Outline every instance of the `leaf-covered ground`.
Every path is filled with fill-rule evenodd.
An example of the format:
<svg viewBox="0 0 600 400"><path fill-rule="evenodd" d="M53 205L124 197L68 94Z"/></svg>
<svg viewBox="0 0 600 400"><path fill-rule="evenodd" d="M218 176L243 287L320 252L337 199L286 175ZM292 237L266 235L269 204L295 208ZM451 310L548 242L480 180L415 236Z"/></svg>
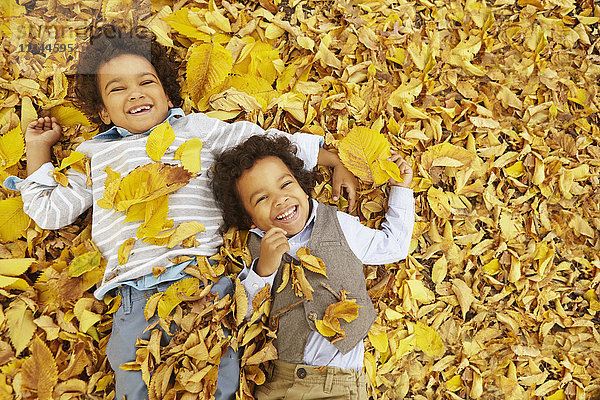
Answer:
<svg viewBox="0 0 600 400"><path fill-rule="evenodd" d="M600 72L600 7L591 0L397 0L333 1L299 0L230 2L224 1L0 0L0 177L26 175L22 126L37 116L55 115L66 132L54 149L57 181L62 179L60 163L76 145L96 132L71 102L76 47L89 36L92 23L149 26L178 55L186 112L201 111L225 120L246 120L292 132L301 130L324 136L327 147L334 148L356 126L383 133L393 148L405 155L413 164L417 219L409 259L383 267L365 266L365 275L379 316L367 339L365 365L374 398L521 399L594 399L600 391L600 145L598 79ZM0 188L0 398L113 398L113 381L104 351L118 299L95 300L90 292L102 273L103 261L90 239L89 216L83 215L72 225L54 232L40 229L22 213L19 193ZM225 303L213 303L182 288L188 295L171 316L187 332L195 331L194 344L183 339L167 349L157 349L155 337L140 345L138 369L156 371L152 389L156 396L194 396L215 370L190 362L208 358L200 342L223 339L194 330L194 321L186 320L187 309L215 322L227 314L235 333L230 343L246 345L241 396L248 398L252 383L265 379L258 364L273 357L261 320L242 323L243 314ZM384 214L387 187L364 184L356 214L370 227L378 227ZM243 256L240 234L229 232L219 266L233 275L239 269L232 260ZM324 202L330 200L329 171L321 170L315 196ZM220 273L205 266L201 277Z"/></svg>

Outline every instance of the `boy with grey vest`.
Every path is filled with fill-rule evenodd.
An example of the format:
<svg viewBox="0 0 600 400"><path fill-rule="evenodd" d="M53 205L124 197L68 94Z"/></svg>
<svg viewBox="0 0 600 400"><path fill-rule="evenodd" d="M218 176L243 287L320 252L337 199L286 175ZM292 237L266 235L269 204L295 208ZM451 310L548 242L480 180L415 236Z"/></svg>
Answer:
<svg viewBox="0 0 600 400"><path fill-rule="evenodd" d="M397 163L405 182L389 181L391 188L386 217L381 230L366 228L357 218L311 199L309 195L314 183L312 174L303 169L303 162L295 156L295 149L286 138L255 136L220 155L215 162L212 184L216 199L224 214L225 225L250 230L248 245L254 261L239 274L251 304L254 297L267 284L271 284L273 299L270 315L270 326L278 325L275 343L279 357L266 384L257 388L255 395L258 399L300 398L305 399L368 399L366 378L362 370L364 354L363 340L377 316L368 294L363 271L363 263L380 265L395 262L407 256L414 223L414 198L410 185L413 173L408 163L395 154L389 159ZM328 306L338 301L342 290L359 305L358 317L350 322L340 321L346 337L331 342L317 331L316 324L323 319ZM297 251L304 247L325 263L326 276L307 269L303 271L313 291L311 300L297 296L283 272L286 263L297 263Z"/></svg>

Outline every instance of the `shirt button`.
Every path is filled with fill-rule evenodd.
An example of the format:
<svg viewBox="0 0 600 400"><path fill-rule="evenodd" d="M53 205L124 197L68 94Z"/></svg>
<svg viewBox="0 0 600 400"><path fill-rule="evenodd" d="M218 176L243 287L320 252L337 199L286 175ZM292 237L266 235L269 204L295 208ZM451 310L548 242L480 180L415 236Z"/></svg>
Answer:
<svg viewBox="0 0 600 400"><path fill-rule="evenodd" d="M317 313L313 311L308 314L308 319L312 321L315 321L317 318Z"/></svg>
<svg viewBox="0 0 600 400"><path fill-rule="evenodd" d="M296 374L298 378L303 379L306 377L307 373L305 369L303 368L299 368L296 372Z"/></svg>
<svg viewBox="0 0 600 400"><path fill-rule="evenodd" d="M253 283L252 286L254 289L258 289L259 287L260 286L256 283Z"/></svg>

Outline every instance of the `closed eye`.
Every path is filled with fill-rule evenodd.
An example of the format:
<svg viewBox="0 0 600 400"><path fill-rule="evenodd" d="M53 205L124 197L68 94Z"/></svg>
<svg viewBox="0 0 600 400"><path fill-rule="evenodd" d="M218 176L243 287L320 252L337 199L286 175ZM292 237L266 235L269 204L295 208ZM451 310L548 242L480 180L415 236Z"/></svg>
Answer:
<svg viewBox="0 0 600 400"><path fill-rule="evenodd" d="M257 204L262 201L266 199L268 197L266 196L260 196L262 197L258 198L255 204Z"/></svg>
<svg viewBox="0 0 600 400"><path fill-rule="evenodd" d="M144 81L140 84L143 85L147 85L155 82L152 80L147 80L145 81Z"/></svg>
<svg viewBox="0 0 600 400"><path fill-rule="evenodd" d="M293 182L289 181L284 183L283 183L281 187L282 188L284 188Z"/></svg>

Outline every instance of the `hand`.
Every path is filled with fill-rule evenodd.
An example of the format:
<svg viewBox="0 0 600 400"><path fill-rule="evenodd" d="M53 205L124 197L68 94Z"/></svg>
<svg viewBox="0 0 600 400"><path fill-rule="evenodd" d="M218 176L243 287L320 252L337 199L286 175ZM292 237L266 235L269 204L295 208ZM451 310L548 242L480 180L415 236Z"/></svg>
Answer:
<svg viewBox="0 0 600 400"><path fill-rule="evenodd" d="M413 178L413 171L409 163L401 157L399 153L392 152L392 155L389 160L396 163L400 171L400 175L404 175L404 182L399 182L390 177L389 181L390 185L409 188Z"/></svg>
<svg viewBox="0 0 600 400"><path fill-rule="evenodd" d="M256 268L256 272L258 275L263 277L272 275L279 267L284 253L290 251L290 247L286 235L286 231L280 228L275 227L268 230L262 239L259 258Z"/></svg>
<svg viewBox="0 0 600 400"><path fill-rule="evenodd" d="M346 190L348 201L348 211L353 210L355 205L357 190L359 184L357 178L340 162L334 168L333 172L332 193L333 202L337 202L342 191L342 186Z"/></svg>
<svg viewBox="0 0 600 400"><path fill-rule="evenodd" d="M61 135L62 131L61 127L57 122L56 118L44 117L31 122L27 125L24 137L27 144L36 146L43 145L47 146L49 148L57 142Z"/></svg>
<svg viewBox="0 0 600 400"><path fill-rule="evenodd" d="M26 151L27 163L26 171L28 176L37 170L43 164L51 161L51 148L60 138L62 130L54 117L44 117L33 121L27 125L25 132Z"/></svg>

